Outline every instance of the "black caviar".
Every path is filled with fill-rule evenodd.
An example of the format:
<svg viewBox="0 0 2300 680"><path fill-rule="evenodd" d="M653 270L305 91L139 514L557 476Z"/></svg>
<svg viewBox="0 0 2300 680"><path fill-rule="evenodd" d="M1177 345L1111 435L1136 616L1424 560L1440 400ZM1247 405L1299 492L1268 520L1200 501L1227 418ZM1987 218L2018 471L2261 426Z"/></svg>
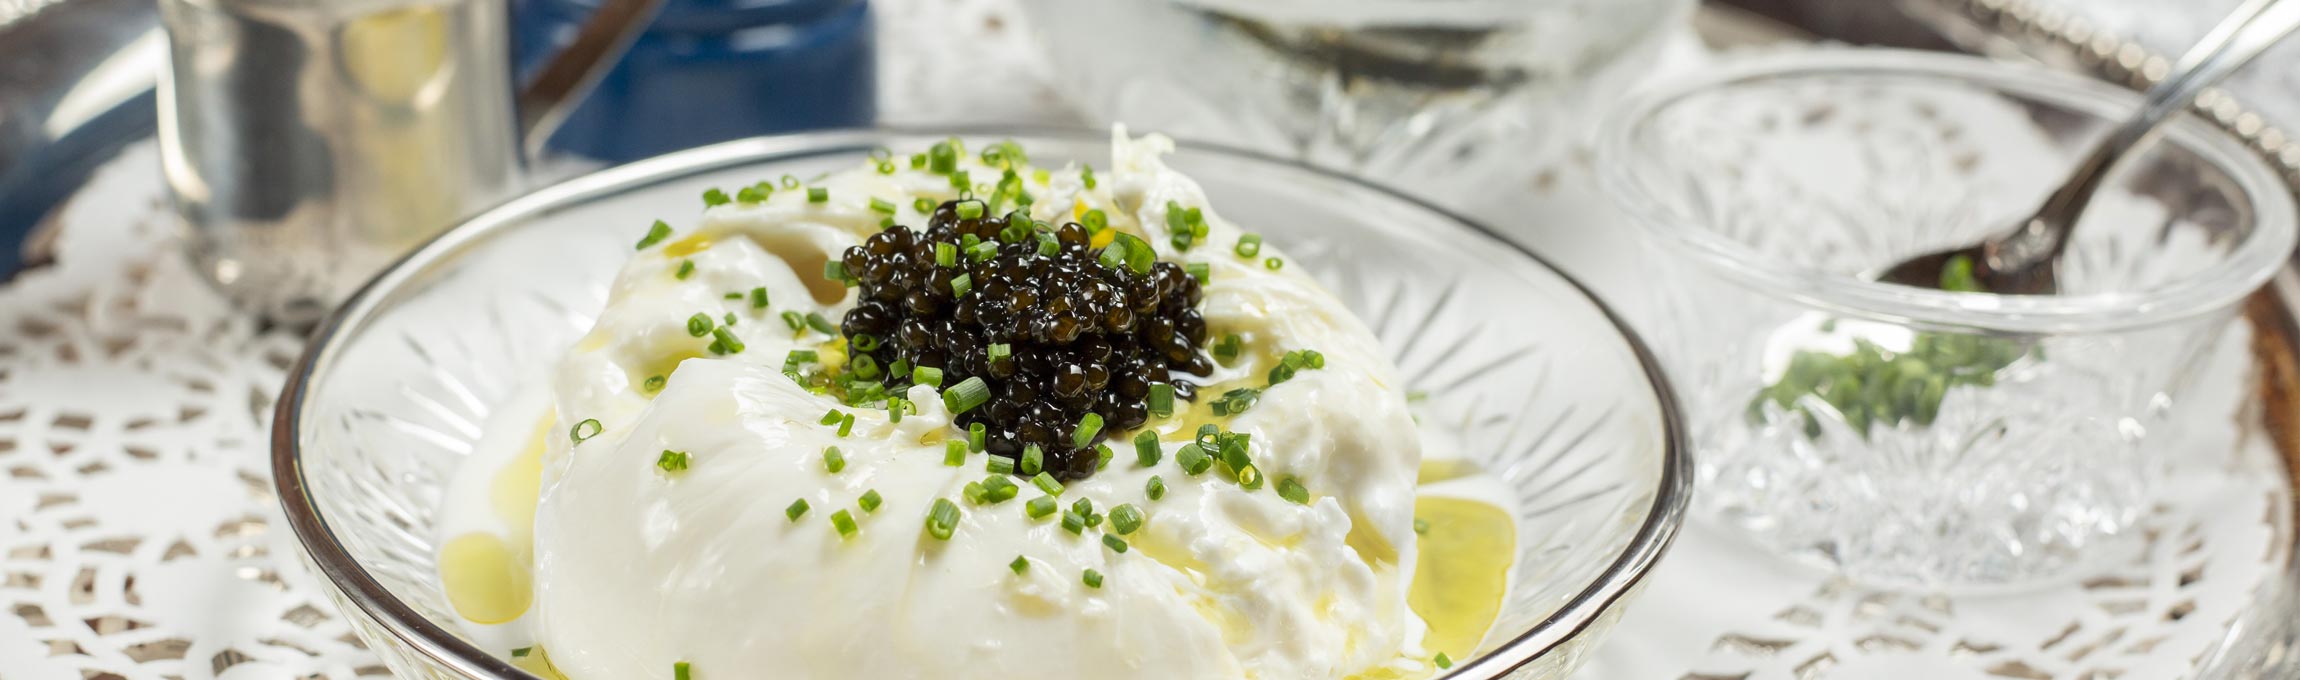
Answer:
<svg viewBox="0 0 2300 680"><path fill-rule="evenodd" d="M1146 399L1154 382L1172 384L1177 398L1190 399L1193 384L1174 378L1175 372L1205 376L1213 366L1201 351L1208 329L1198 306L1204 296L1198 281L1172 262L1154 262L1145 275L1120 262L1105 265L1086 228L1073 222L1054 229L1013 216L990 216L976 200L963 213L957 200L936 207L925 232L894 226L845 251L840 264L859 290L857 306L845 315L842 330L849 341L850 365L865 355L878 365L940 368L944 388L979 375L990 387L991 400L956 417L960 427L982 422L987 431L986 449L994 454L1018 458L1028 444L1041 447L1047 471L1062 479L1084 478L1095 470L1099 458L1091 447L1112 434L1138 427L1149 419ZM1098 413L1105 425L1081 446L1073 440L1083 416ZM899 373L889 376L890 387L911 377Z"/></svg>

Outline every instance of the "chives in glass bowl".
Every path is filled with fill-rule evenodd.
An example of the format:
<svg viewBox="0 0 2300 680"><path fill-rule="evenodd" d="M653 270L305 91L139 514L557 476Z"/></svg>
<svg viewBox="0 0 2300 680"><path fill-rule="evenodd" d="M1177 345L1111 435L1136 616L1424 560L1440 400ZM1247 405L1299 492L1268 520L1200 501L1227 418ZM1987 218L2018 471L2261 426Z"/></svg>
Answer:
<svg viewBox="0 0 2300 680"><path fill-rule="evenodd" d="M1645 323L1685 395L1700 463L1702 509L1740 525L1779 550L1817 559L1862 579L1927 586L2017 584L2052 578L2105 557L2152 503L2165 464L2167 416L2203 351L2293 250L2295 210L2290 190L2237 140L2193 117L2174 121L2161 141L2128 160L2086 213L2062 263L2060 296L2008 296L1903 287L1871 281L1873 273L1916 255L1979 241L2028 215L2094 140L2137 108L2137 94L2077 76L1974 58L1888 50L1833 50L1748 59L1650 92L1628 105L1603 135L1604 172L1613 197L1642 224L1665 281Z"/></svg>
<svg viewBox="0 0 2300 680"><path fill-rule="evenodd" d="M1516 525L1512 587L1478 653L1453 661L1450 678L1559 678L1570 672L1607 630L1674 535L1688 500L1692 464L1684 453L1673 398L1638 339L1582 287L1527 252L1447 212L1354 179L1248 153L1185 143L1167 161L1202 184L1223 214L1291 250L1291 262L1324 282L1377 333L1413 390L1427 394L1417 414L1508 487ZM286 388L275 419L274 469L282 503L306 557L364 638L402 678L530 678L512 662L513 650L470 637L440 589L434 562L441 501L452 472L477 445L479 422L543 380L557 353L587 329L639 230L656 218L687 213L705 188L858 166L875 148L922 149L943 136L891 131L849 131L751 139L673 154L575 179L508 202L446 233L376 278L321 326ZM1012 138L1044 165L1106 161L1109 137L1103 132L996 130L967 136L970 144Z"/></svg>

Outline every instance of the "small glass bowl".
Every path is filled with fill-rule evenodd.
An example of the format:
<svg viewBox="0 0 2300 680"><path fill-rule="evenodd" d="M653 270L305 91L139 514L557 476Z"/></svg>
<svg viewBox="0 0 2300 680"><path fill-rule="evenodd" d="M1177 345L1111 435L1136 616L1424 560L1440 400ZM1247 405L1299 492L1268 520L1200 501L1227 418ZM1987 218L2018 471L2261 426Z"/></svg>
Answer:
<svg viewBox="0 0 2300 680"><path fill-rule="evenodd" d="M1779 549L1820 558L1861 579L1922 585L2010 585L2052 577L2096 557L2150 505L2164 459L2145 437L2161 425L2194 361L2234 315L2236 303L2266 280L2294 248L2294 204L2289 190L2236 140L2194 118L2177 120L2161 142L2129 161L2087 212L2062 267L2064 296L2015 297L1922 290L1872 282L1872 273L1914 255L1975 242L2028 214L2092 140L2138 107L2134 93L2079 77L1967 57L1884 50L1841 50L1750 59L1640 96L1603 133L1607 189L1643 225L1664 283L1641 320L1685 394L1701 472L1700 508L1740 524Z"/></svg>
<svg viewBox="0 0 2300 680"><path fill-rule="evenodd" d="M1518 537L1511 592L1479 653L1454 665L1448 679L1563 678L1586 657L1675 534L1689 500L1692 470L1669 391L1638 339L1586 290L1526 251L1452 214L1355 179L1249 153L1184 143L1168 162L1200 182L1224 215L1288 249L1291 262L1328 284L1382 339L1411 389L1429 394L1416 414L1461 442L1468 458L1500 478L1515 497ZM437 512L447 481L481 434L479 423L523 386L533 385L593 320L640 227L657 218L693 213L704 188L859 167L874 148L920 149L943 136L889 131L845 131L754 139L691 150L602 171L520 197L449 231L376 278L321 325L284 390L274 423L274 474L288 523L346 617L400 678L531 678L501 657L510 651L471 641L440 592L434 567ZM1108 133L995 130L966 135L972 144L1012 138L1042 164L1108 163Z"/></svg>

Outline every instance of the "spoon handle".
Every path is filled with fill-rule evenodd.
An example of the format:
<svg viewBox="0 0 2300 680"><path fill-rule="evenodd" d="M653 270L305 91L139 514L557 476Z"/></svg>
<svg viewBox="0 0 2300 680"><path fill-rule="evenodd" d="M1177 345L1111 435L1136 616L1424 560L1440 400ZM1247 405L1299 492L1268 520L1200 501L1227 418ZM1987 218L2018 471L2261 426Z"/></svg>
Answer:
<svg viewBox="0 0 2300 680"><path fill-rule="evenodd" d="M1990 254L2000 270L2018 269L2027 264L2058 256L2066 244L2067 235L2115 165L2132 150L2148 145L2161 130L2163 120L2183 112L2200 93L2263 53L2300 25L2300 0L2246 0L2187 51L2163 78L2146 92L2142 109L2095 145L2064 183L2040 207L2014 237Z"/></svg>

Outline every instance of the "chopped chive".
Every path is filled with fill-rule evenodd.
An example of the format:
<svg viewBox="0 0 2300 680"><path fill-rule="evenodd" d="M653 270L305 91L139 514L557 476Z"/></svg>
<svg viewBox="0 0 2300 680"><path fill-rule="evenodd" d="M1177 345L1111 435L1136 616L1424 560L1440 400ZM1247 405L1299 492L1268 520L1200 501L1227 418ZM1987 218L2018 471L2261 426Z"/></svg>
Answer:
<svg viewBox="0 0 2300 680"><path fill-rule="evenodd" d="M1302 484L1292 477L1288 477L1281 480L1277 486L1277 492L1280 497L1297 504L1307 505L1310 497L1309 491Z"/></svg>
<svg viewBox="0 0 2300 680"><path fill-rule="evenodd" d="M968 425L968 447L971 452L981 452L986 449L987 427L982 423L978 422Z"/></svg>
<svg viewBox="0 0 2300 680"><path fill-rule="evenodd" d="M959 440L946 440L944 464L948 466L957 467L963 465L965 455L967 451L965 443Z"/></svg>
<svg viewBox="0 0 2300 680"><path fill-rule="evenodd" d="M1268 270L1275 271L1282 269L1284 262L1282 259L1275 257L1264 259L1264 265Z"/></svg>
<svg viewBox="0 0 2300 680"><path fill-rule="evenodd" d="M936 266L947 268L955 267L957 263L957 247L951 243L943 242L937 242L934 249Z"/></svg>
<svg viewBox="0 0 2300 680"><path fill-rule="evenodd" d="M1101 251L1097 259L1098 263L1106 269L1117 270L1124 266L1127 260L1127 242L1123 239L1115 239Z"/></svg>
<svg viewBox="0 0 2300 680"><path fill-rule="evenodd" d="M687 332L694 337L702 337L710 335L715 326L713 319L706 313L696 313L687 320Z"/></svg>
<svg viewBox="0 0 2300 680"><path fill-rule="evenodd" d="M890 397L887 401L888 415L890 423L899 424L902 420L909 405L907 401L900 398Z"/></svg>
<svg viewBox="0 0 2300 680"><path fill-rule="evenodd" d="M849 340L850 346L855 350L866 353L875 351L883 344L876 336L866 333L853 335Z"/></svg>
<svg viewBox="0 0 2300 680"><path fill-rule="evenodd" d="M1195 237L1192 233L1185 231L1173 233L1170 238L1170 242L1177 251L1186 251L1190 249L1194 242Z"/></svg>
<svg viewBox="0 0 2300 680"><path fill-rule="evenodd" d="M1454 662L1444 652L1440 652L1435 655L1433 660L1436 666L1440 669L1450 669Z"/></svg>
<svg viewBox="0 0 2300 680"><path fill-rule="evenodd" d="M1237 469L1236 480L1245 490L1260 490L1263 486L1265 480L1256 466L1249 464Z"/></svg>
<svg viewBox="0 0 2300 680"><path fill-rule="evenodd" d="M808 200L811 203L823 203L827 202L828 194L827 188L821 187L812 187L807 190Z"/></svg>
<svg viewBox="0 0 2300 680"><path fill-rule="evenodd" d="M973 220L980 219L986 206L978 201L964 201L957 204L955 209L958 217L962 219Z"/></svg>
<svg viewBox="0 0 2300 680"><path fill-rule="evenodd" d="M666 449L660 453L656 466L667 473L686 471L690 466L691 458L687 452L674 451Z"/></svg>
<svg viewBox="0 0 2300 680"><path fill-rule="evenodd" d="M1024 475L1033 475L1040 474L1043 469L1044 456L1042 448L1035 444L1031 444L1026 446L1022 456L1018 463L1017 469Z"/></svg>
<svg viewBox="0 0 2300 680"><path fill-rule="evenodd" d="M531 646L529 647L522 647L511 650L511 655L516 658L523 658L529 656L532 652L534 648Z"/></svg>
<svg viewBox="0 0 2300 680"><path fill-rule="evenodd" d="M1261 390L1253 388L1239 388L1228 392L1208 404L1215 416L1233 416L1249 410L1258 400Z"/></svg>
<svg viewBox="0 0 2300 680"><path fill-rule="evenodd" d="M876 510L882 506L883 500L882 496L874 489L866 491L863 495L858 498L858 506L866 512L875 513Z"/></svg>
<svg viewBox="0 0 2300 680"><path fill-rule="evenodd" d="M1201 474L1211 468L1213 461L1199 446L1184 446L1176 452L1176 460L1178 464L1188 475L1195 476Z"/></svg>
<svg viewBox="0 0 2300 680"><path fill-rule="evenodd" d="M933 503L925 522L926 531L937 540L948 540L952 536L960 518L959 508L947 498L938 498Z"/></svg>
<svg viewBox="0 0 2300 680"><path fill-rule="evenodd" d="M780 177L780 183L783 188L788 189L794 189L799 187L802 183L800 179L794 175L786 173Z"/></svg>
<svg viewBox="0 0 2300 680"><path fill-rule="evenodd" d="M590 438L597 436L603 430L603 425L597 419L586 419L579 422L571 428L570 435L573 443L579 444Z"/></svg>
<svg viewBox="0 0 2300 680"><path fill-rule="evenodd" d="M1042 471L1036 474L1031 480L1032 484L1042 491L1050 496L1059 496L1065 491L1064 486L1050 474Z"/></svg>
<svg viewBox="0 0 2300 680"><path fill-rule="evenodd" d="M937 368L921 366L912 369L912 383L940 388L943 378L943 371Z"/></svg>
<svg viewBox="0 0 2300 680"><path fill-rule="evenodd" d="M1261 236L1257 234L1243 234L1238 240L1233 250L1239 257L1252 258L1259 254L1262 241Z"/></svg>
<svg viewBox="0 0 2300 680"><path fill-rule="evenodd" d="M714 207L727 204L732 201L722 189L713 187L704 191L702 197L704 204L708 207Z"/></svg>
<svg viewBox="0 0 2300 680"><path fill-rule="evenodd" d="M1150 388L1147 400L1147 409L1150 415L1160 418L1171 417L1174 412L1174 403L1175 391L1173 385L1166 383L1153 383Z"/></svg>
<svg viewBox="0 0 2300 680"><path fill-rule="evenodd" d="M1238 357L1242 350L1242 338L1235 333L1224 335L1216 341L1211 351L1214 358L1223 363L1230 363Z"/></svg>
<svg viewBox="0 0 2300 680"><path fill-rule="evenodd" d="M723 299L728 300L738 300L742 299L744 293L738 292L729 292L723 295Z"/></svg>
<svg viewBox="0 0 2300 680"><path fill-rule="evenodd" d="M891 215L897 212L898 208L894 203L877 197L870 198L869 206L871 210L884 214Z"/></svg>
<svg viewBox="0 0 2300 680"><path fill-rule="evenodd" d="M1074 448L1085 448L1099 435L1104 424L1101 415L1088 411L1081 419L1072 436Z"/></svg>
<svg viewBox="0 0 2300 680"><path fill-rule="evenodd" d="M1150 467L1156 465L1162 458L1162 451L1157 434L1153 431L1145 429L1137 434L1133 440L1137 456L1138 465L1142 467Z"/></svg>
<svg viewBox="0 0 2300 680"><path fill-rule="evenodd" d="M735 195L736 202L745 205L755 205L766 201L770 196L771 188L763 190L759 185L741 187Z"/></svg>
<svg viewBox="0 0 2300 680"><path fill-rule="evenodd" d="M1202 285L1210 282L1210 264L1202 262L1190 263L1185 266L1185 272Z"/></svg>
<svg viewBox="0 0 2300 680"><path fill-rule="evenodd" d="M1128 543L1116 535L1110 534L1104 534L1101 539L1102 544L1117 553L1124 553L1128 551L1129 547Z"/></svg>
<svg viewBox="0 0 2300 680"><path fill-rule="evenodd" d="M1062 528L1076 535L1082 535L1086 527L1084 517L1074 512L1063 512L1060 522Z"/></svg>
<svg viewBox="0 0 2300 680"><path fill-rule="evenodd" d="M1081 166L1081 180L1084 187L1090 190L1096 188L1097 182L1093 170L1090 166Z"/></svg>
<svg viewBox="0 0 2300 680"><path fill-rule="evenodd" d="M728 312L723 317L723 325L730 326L737 325L739 319L736 314L732 312Z"/></svg>
<svg viewBox="0 0 2300 680"><path fill-rule="evenodd" d="M946 407L954 414L964 413L987 402L990 397L989 389L985 381L979 376L972 376L943 392L942 394Z"/></svg>
<svg viewBox="0 0 2300 680"><path fill-rule="evenodd" d="M1105 213L1099 209L1089 209L1081 217L1081 224L1088 230L1090 235L1098 233L1108 228L1108 219Z"/></svg>
<svg viewBox="0 0 2300 680"><path fill-rule="evenodd" d="M674 274L675 278L679 280L687 280L694 272L696 267L691 259L683 259Z"/></svg>
<svg viewBox="0 0 2300 680"><path fill-rule="evenodd" d="M634 250L643 250L659 243L673 235L673 230L667 223L661 220L657 220L650 226L648 231L636 245Z"/></svg>
<svg viewBox="0 0 2300 680"><path fill-rule="evenodd" d="M910 166L914 169L919 169L927 167L928 161L928 155L923 153L910 155Z"/></svg>
<svg viewBox="0 0 2300 680"><path fill-rule="evenodd" d="M794 311L784 311L780 316L783 321L788 325L791 330L795 332L806 329L806 322L804 317L800 312Z"/></svg>
<svg viewBox="0 0 2300 680"><path fill-rule="evenodd" d="M691 680L692 676L692 671L690 663L685 661L674 662L674 680Z"/></svg>
<svg viewBox="0 0 2300 680"><path fill-rule="evenodd" d="M1095 517L1094 506L1090 498L1080 497L1074 501L1070 510L1088 519L1090 524L1094 523L1093 518Z"/></svg>
<svg viewBox="0 0 2300 680"><path fill-rule="evenodd" d="M855 378L866 381L875 380L879 377L880 370L874 358L867 354L856 354L851 357L849 363L849 370L853 373Z"/></svg>
<svg viewBox="0 0 2300 680"><path fill-rule="evenodd" d="M809 509L808 501L802 498L795 501L787 507L785 512L786 516L789 520L794 522L807 513Z"/></svg>
<svg viewBox="0 0 2300 680"><path fill-rule="evenodd" d="M971 278L970 274L960 274L952 279L951 286L953 293L953 297L964 297L971 289Z"/></svg>
<svg viewBox="0 0 2300 680"><path fill-rule="evenodd" d="M654 375L645 379L643 383L642 388L645 392L650 393L660 392L665 386L667 382L667 378L662 375Z"/></svg>
<svg viewBox="0 0 2300 680"><path fill-rule="evenodd" d="M1097 460L1096 471L1105 469L1115 457L1115 451L1107 445L1102 443L1096 443L1093 448L1097 456Z"/></svg>
<svg viewBox="0 0 2300 680"><path fill-rule="evenodd" d="M823 416L818 421L819 424L827 426L836 425L844 416L843 412L837 409L831 409Z"/></svg>
<svg viewBox="0 0 2300 680"><path fill-rule="evenodd" d="M819 313L809 312L805 317L806 326L824 334L836 336L840 334L839 328L830 322Z"/></svg>
<svg viewBox="0 0 2300 680"><path fill-rule="evenodd" d="M875 163L875 168L878 173L882 175L890 175L895 174L897 168L892 160L880 160Z"/></svg>
<svg viewBox="0 0 2300 680"><path fill-rule="evenodd" d="M719 348L723 354L738 354L744 351L746 346L727 328L722 326L712 330L714 341L713 346Z"/></svg>
<svg viewBox="0 0 2300 680"><path fill-rule="evenodd" d="M1111 510L1109 517L1113 529L1119 534L1123 535L1130 534L1140 528L1146 518L1142 512L1135 506L1131 504L1123 504Z"/></svg>
<svg viewBox="0 0 2300 680"><path fill-rule="evenodd" d="M963 497L972 505L982 505L987 502L988 490L979 482L968 482L962 490Z"/></svg>
<svg viewBox="0 0 2300 680"><path fill-rule="evenodd" d="M1219 452L1222 462L1234 469L1240 469L1250 464L1250 447L1251 433L1232 433L1219 438Z"/></svg>
<svg viewBox="0 0 2300 680"><path fill-rule="evenodd" d="M834 527L843 538L852 537L858 530L858 526L849 511L842 509L831 514L831 521Z"/></svg>
<svg viewBox="0 0 2300 680"><path fill-rule="evenodd" d="M949 174L949 183L951 188L959 190L966 190L973 186L969 171L963 170L958 170Z"/></svg>
<svg viewBox="0 0 2300 680"><path fill-rule="evenodd" d="M847 437L851 434L855 420L854 414L848 414L843 416L837 430L837 436L842 438Z"/></svg>
<svg viewBox="0 0 2300 680"><path fill-rule="evenodd" d="M1027 573L1030 563L1026 557L1018 555L1008 566L1018 576Z"/></svg>
<svg viewBox="0 0 2300 680"><path fill-rule="evenodd" d="M986 502L992 504L1000 503L1017 497L1020 492L1020 487L1007 476L1002 474L995 474L981 481L986 492L985 497Z"/></svg>
<svg viewBox="0 0 2300 680"><path fill-rule="evenodd" d="M842 261L835 259L825 260L823 267L823 279L838 282L845 282L850 279Z"/></svg>
<svg viewBox="0 0 2300 680"><path fill-rule="evenodd" d="M837 446L830 446L823 451L823 459L825 470L830 473L835 474L842 472L845 467L846 462L842 452Z"/></svg>
<svg viewBox="0 0 2300 680"><path fill-rule="evenodd" d="M1098 589L1102 587L1104 580L1103 575L1094 569L1088 568L1083 571L1082 576L1082 581L1087 587Z"/></svg>
<svg viewBox="0 0 2300 680"><path fill-rule="evenodd" d="M1056 501L1052 496L1042 496L1031 500L1025 506L1027 515L1034 519L1043 519L1055 513L1059 507Z"/></svg>
<svg viewBox="0 0 2300 680"><path fill-rule="evenodd" d="M1165 493L1166 488L1161 476L1154 475L1146 482L1145 489L1146 496L1153 501L1160 500Z"/></svg>
<svg viewBox="0 0 2300 680"><path fill-rule="evenodd" d="M995 455L987 456L985 471L995 474L1012 474L1015 468L1015 461L1010 457Z"/></svg>
<svg viewBox="0 0 2300 680"><path fill-rule="evenodd" d="M1007 358L1011 356L1011 345L1007 343L991 343L987 349L987 357L990 362L996 362Z"/></svg>

